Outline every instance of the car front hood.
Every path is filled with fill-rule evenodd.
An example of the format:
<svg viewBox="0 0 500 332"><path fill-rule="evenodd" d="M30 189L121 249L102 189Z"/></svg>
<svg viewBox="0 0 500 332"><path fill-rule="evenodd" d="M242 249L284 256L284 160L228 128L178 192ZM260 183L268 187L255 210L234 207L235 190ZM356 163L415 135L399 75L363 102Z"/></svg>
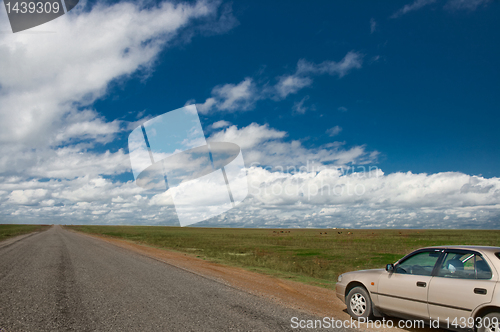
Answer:
<svg viewBox="0 0 500 332"><path fill-rule="evenodd" d="M347 283L353 280L355 280L363 282L370 280L371 281L369 282L378 280L378 278L382 273L386 272L385 269L371 269L367 270L364 270L348 272L343 274L342 275L343 280L342 281L343 283Z"/></svg>
<svg viewBox="0 0 500 332"><path fill-rule="evenodd" d="M342 274L345 276L352 274L369 274L367 273L374 274L380 274L383 272L385 272L385 269L381 268L383 269L372 269L362 270L349 272Z"/></svg>

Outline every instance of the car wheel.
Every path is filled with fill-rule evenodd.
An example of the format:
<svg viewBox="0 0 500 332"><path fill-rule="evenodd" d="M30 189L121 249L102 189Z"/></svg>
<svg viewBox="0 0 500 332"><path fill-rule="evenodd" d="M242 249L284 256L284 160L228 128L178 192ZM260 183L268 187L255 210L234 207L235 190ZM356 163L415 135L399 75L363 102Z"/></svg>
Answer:
<svg viewBox="0 0 500 332"><path fill-rule="evenodd" d="M480 325L482 325L475 330L478 332L500 332L500 312L490 312L482 317L480 321Z"/></svg>
<svg viewBox="0 0 500 332"><path fill-rule="evenodd" d="M354 288L348 293L346 302L347 306L347 311L353 318L358 319L362 317L365 318L372 318L372 304L371 299L367 291L362 287L359 286Z"/></svg>

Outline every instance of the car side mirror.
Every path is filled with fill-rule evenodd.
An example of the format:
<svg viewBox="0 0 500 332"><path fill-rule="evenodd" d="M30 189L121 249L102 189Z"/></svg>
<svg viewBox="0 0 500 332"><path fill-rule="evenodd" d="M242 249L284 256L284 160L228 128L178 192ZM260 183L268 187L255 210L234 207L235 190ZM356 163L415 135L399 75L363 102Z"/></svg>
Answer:
<svg viewBox="0 0 500 332"><path fill-rule="evenodd" d="M385 270L390 273L394 272L394 264L387 264Z"/></svg>

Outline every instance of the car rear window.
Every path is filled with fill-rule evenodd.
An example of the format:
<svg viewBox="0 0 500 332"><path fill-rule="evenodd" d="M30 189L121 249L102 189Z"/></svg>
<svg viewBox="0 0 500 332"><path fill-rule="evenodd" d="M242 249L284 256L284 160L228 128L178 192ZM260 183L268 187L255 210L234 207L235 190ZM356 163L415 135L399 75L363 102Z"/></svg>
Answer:
<svg viewBox="0 0 500 332"><path fill-rule="evenodd" d="M494 254L498 257L496 258L499 258L500 260L500 252L498 252Z"/></svg>

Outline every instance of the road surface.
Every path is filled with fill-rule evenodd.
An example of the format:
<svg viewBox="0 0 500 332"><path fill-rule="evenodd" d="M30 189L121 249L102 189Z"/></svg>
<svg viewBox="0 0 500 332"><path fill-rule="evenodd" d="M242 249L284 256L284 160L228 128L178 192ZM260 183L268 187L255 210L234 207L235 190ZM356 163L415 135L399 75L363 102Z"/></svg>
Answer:
<svg viewBox="0 0 500 332"><path fill-rule="evenodd" d="M0 246L0 331L191 331L298 331L291 328L291 317L302 319L314 318L302 312L283 307L273 302L127 250L88 236L69 231L57 225L46 231L25 237L16 242Z"/></svg>

